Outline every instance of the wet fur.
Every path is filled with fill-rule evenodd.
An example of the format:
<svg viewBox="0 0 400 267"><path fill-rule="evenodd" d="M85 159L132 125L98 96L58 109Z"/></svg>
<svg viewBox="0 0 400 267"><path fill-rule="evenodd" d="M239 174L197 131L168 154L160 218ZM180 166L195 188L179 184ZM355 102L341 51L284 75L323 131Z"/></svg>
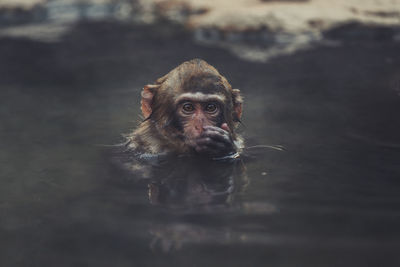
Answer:
<svg viewBox="0 0 400 267"><path fill-rule="evenodd" d="M224 99L223 121L227 123L232 135L237 151L241 150L243 146L242 138L234 132L240 120L241 112L242 98L238 89L232 89L226 78L221 75L216 69L201 59L195 59L183 63L171 71L166 75L156 80L155 84L151 84L147 85L143 88L141 106L142 112L145 116L144 120L134 132L127 136L128 140L127 147L132 151L138 154L146 153L153 154L171 153L184 154L191 152L191 148L186 145L181 123L176 119L176 102L178 97L186 93L195 93L200 92L204 94L215 94Z"/></svg>

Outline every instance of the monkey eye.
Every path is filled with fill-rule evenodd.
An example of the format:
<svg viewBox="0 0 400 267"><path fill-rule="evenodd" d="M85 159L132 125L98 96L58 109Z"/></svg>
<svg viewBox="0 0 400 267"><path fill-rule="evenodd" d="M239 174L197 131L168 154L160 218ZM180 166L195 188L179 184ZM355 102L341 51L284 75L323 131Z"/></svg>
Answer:
<svg viewBox="0 0 400 267"><path fill-rule="evenodd" d="M205 110L206 112L210 113L214 113L216 112L218 107L217 106L217 105L213 103L210 103L206 105Z"/></svg>
<svg viewBox="0 0 400 267"><path fill-rule="evenodd" d="M183 104L182 108L184 112L189 113L193 112L194 111L194 107L193 104L189 103L184 103L186 104Z"/></svg>

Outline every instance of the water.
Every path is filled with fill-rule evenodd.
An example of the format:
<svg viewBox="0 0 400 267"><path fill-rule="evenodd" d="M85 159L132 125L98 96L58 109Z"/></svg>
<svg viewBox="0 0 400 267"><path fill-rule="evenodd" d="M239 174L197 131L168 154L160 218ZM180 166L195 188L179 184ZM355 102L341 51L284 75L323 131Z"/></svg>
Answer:
<svg viewBox="0 0 400 267"><path fill-rule="evenodd" d="M0 130L0 266L399 266L400 232L400 127L399 123L400 107L399 85L400 65L399 43L373 39L360 42L345 41L342 46L317 48L277 58L263 64L241 61L224 50L196 45L183 31L166 26L151 28L100 22L78 24L57 43L42 43L21 38L0 38ZM222 72L235 88L240 88L245 97L244 116L241 128L249 148L243 158L244 167L215 163L206 174L202 164L178 161L158 168L152 179L140 179L122 170L111 160L108 146L122 141L121 133L128 133L138 123L139 95L143 85L154 80L182 62L196 57L203 58ZM285 150L270 149L264 145L281 145Z"/></svg>

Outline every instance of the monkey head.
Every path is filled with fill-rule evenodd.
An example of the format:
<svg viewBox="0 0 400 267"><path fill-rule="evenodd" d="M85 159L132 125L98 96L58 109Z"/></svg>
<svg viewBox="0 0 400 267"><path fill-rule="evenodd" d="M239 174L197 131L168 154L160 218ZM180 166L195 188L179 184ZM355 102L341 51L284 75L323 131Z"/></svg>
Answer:
<svg viewBox="0 0 400 267"><path fill-rule="evenodd" d="M238 89L233 89L227 80L213 67L201 59L195 59L183 63L164 76L158 79L155 84L146 85L142 90L141 108L144 120L132 137L133 145L145 152L152 153L172 152L179 153L193 153L206 155L221 156L240 151L242 147L242 139L236 134L235 130L240 120L242 113L242 98Z"/></svg>

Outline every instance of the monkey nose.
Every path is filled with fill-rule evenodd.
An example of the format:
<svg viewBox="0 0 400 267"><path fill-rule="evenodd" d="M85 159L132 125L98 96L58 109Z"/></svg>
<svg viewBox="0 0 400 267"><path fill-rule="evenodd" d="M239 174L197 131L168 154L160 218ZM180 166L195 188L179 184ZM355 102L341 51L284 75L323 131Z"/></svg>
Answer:
<svg viewBox="0 0 400 267"><path fill-rule="evenodd" d="M203 127L203 123L199 122L200 123L196 123L194 126L194 129L196 133L196 135L200 136L204 130Z"/></svg>
<svg viewBox="0 0 400 267"><path fill-rule="evenodd" d="M196 132L200 135L203 131L203 129L202 125L196 125L195 128Z"/></svg>

